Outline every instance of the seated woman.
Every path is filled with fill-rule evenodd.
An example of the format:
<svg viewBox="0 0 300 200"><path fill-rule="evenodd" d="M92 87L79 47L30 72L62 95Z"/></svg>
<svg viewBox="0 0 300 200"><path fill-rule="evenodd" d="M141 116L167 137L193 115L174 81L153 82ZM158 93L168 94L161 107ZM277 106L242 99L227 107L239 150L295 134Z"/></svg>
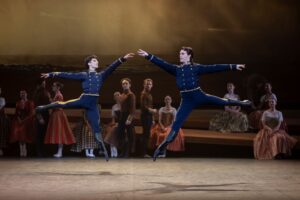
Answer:
<svg viewBox="0 0 300 200"><path fill-rule="evenodd" d="M259 131L254 140L254 155L256 159L272 159L284 156L285 157L291 155L291 151L297 141L296 139L288 135L288 134L282 127L283 117L281 112L276 109L277 100L271 97L268 101L269 106L268 110L264 111L262 116L261 121L263 128Z"/></svg>
<svg viewBox="0 0 300 200"><path fill-rule="evenodd" d="M264 110L268 109L268 99L271 98L275 99L277 102L277 98L276 96L272 91L272 87L271 83L265 83L264 90L265 90L265 94L261 96L259 103L259 105L252 107L256 110L252 112L251 112L248 117L249 119L249 127L253 129L259 129L260 127L260 123L262 114L264 111Z"/></svg>
<svg viewBox="0 0 300 200"><path fill-rule="evenodd" d="M244 132L248 130L248 120L247 116L240 111L242 107L238 106L225 106L225 111L222 112L217 114L214 118L210 120L210 123L209 130L212 130L224 132ZM234 93L235 87L233 83L227 83L227 89L228 93L226 94L225 94L224 98L234 100L240 100L239 95L238 95Z"/></svg>
<svg viewBox="0 0 300 200"><path fill-rule="evenodd" d="M151 132L150 140L153 145L152 146L156 147L163 141L164 141L168 134L175 119L176 113L177 112L175 108L171 106L172 100L173 99L169 96L164 97L165 106L159 109L159 123L152 127ZM167 147L167 150L172 151L183 151L185 150L184 139L184 135L182 129L180 129L178 134L174 141L170 143ZM165 157L166 155L166 151L161 155L158 157Z"/></svg>

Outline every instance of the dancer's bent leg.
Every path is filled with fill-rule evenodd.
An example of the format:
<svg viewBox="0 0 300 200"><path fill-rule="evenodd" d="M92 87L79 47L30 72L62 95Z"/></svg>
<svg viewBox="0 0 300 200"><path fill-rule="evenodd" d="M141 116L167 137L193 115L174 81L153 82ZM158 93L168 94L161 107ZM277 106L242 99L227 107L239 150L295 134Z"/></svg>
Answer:
<svg viewBox="0 0 300 200"><path fill-rule="evenodd" d="M164 152L168 144L172 142L176 137L178 133L179 130L184 122L195 106L198 106L193 102L191 102L184 99L182 99L182 101L177 113L176 116L175 120L172 126L172 128L165 140L161 143L155 151L153 157L153 161L155 161L158 156L164 154Z"/></svg>
<svg viewBox="0 0 300 200"><path fill-rule="evenodd" d="M54 102L50 104L40 106L36 107L36 111L39 112L43 111L44 110L56 108L72 108L81 107L82 104L84 100L81 98L76 98L78 99L74 99L67 101L64 102L60 101Z"/></svg>

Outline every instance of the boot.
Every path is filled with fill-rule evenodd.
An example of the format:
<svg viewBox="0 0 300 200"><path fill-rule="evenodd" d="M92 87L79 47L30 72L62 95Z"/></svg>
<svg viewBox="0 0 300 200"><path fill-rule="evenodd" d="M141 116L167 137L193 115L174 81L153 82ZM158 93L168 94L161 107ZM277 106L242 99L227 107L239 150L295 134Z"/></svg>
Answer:
<svg viewBox="0 0 300 200"><path fill-rule="evenodd" d="M165 154L167 145L173 141L176 137L178 133L178 132L173 131L169 133L167 137L158 147L155 151L153 157L153 161L156 161L156 158L161 155L164 155Z"/></svg>
<svg viewBox="0 0 300 200"><path fill-rule="evenodd" d="M64 144L58 144L58 149L57 153L53 155L55 158L61 158L62 157L63 145Z"/></svg>
<svg viewBox="0 0 300 200"><path fill-rule="evenodd" d="M57 103L53 103L49 104L40 106L37 106L35 110L37 111L35 112L41 112L45 110L47 110L55 107L59 104Z"/></svg>
<svg viewBox="0 0 300 200"><path fill-rule="evenodd" d="M98 141L103 151L106 161L110 160L109 159L109 158L105 145L103 141L102 134L100 133L95 133L95 136L97 143Z"/></svg>
<svg viewBox="0 0 300 200"><path fill-rule="evenodd" d="M249 100L242 100L244 101L236 100L228 99L228 105L233 106L247 106L245 107L250 106L252 105L252 102Z"/></svg>
<svg viewBox="0 0 300 200"><path fill-rule="evenodd" d="M166 156L166 149L165 149L163 154L159 155L158 158L165 158Z"/></svg>

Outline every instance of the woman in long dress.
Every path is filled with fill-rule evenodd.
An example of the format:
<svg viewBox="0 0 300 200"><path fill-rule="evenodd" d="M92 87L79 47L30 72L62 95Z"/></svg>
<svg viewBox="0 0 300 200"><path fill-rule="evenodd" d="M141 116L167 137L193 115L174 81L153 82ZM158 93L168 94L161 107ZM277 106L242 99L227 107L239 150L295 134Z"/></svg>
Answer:
<svg viewBox="0 0 300 200"><path fill-rule="evenodd" d="M34 138L36 129L35 128L34 107L35 109L34 102L28 99L27 97L27 93L25 90L21 90L20 93L20 99L16 104L16 108L15 115L12 121L11 131L10 136L10 143L19 142L20 150L20 157L26 157L27 155L27 143L32 143Z"/></svg>
<svg viewBox="0 0 300 200"><path fill-rule="evenodd" d="M54 157L59 158L63 156L62 151L63 153L63 145L69 145L75 143L75 139L74 137L68 121L67 117L62 108L53 108L49 120L44 142L46 143L44 144L58 144L58 148L57 153L53 155ZM53 92L55 92L55 95L53 99L53 102L59 101L63 101L63 96L60 90L61 90L63 86L64 85L58 82L54 82L52 88Z"/></svg>
<svg viewBox="0 0 300 200"><path fill-rule="evenodd" d="M286 132L282 126L283 118L282 112L278 111L276 107L277 102L276 99L271 97L268 101L269 105L269 109L263 112L261 120L263 127L256 136L254 140L254 155L256 159L274 159L281 156L285 157L291 155L292 148L293 148L297 141L296 139L292 137Z"/></svg>

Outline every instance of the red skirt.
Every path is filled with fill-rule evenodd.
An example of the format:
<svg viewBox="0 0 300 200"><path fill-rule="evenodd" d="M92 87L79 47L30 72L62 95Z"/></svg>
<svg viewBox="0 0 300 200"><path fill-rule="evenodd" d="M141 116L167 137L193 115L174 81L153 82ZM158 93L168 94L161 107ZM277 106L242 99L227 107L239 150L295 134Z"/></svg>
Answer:
<svg viewBox="0 0 300 200"><path fill-rule="evenodd" d="M26 119L26 121L19 122L17 118L13 119L11 127L10 140L8 140L12 143L15 142L19 142L32 143L34 139L36 131L35 126L35 122L34 117L29 117L31 118Z"/></svg>
<svg viewBox="0 0 300 200"><path fill-rule="evenodd" d="M75 139L71 129L66 115L65 114L62 109L54 109L50 117L44 142L46 143L44 144L73 144L75 143Z"/></svg>
<svg viewBox="0 0 300 200"><path fill-rule="evenodd" d="M171 130L171 127L168 127L164 130L163 131L159 125L160 124L157 124L151 128L150 145L151 147L155 146L156 147L161 144L168 135L168 134ZM174 141L170 143L167 147L167 150L172 151L184 151L185 149L184 135L182 129L180 129L177 136Z"/></svg>

